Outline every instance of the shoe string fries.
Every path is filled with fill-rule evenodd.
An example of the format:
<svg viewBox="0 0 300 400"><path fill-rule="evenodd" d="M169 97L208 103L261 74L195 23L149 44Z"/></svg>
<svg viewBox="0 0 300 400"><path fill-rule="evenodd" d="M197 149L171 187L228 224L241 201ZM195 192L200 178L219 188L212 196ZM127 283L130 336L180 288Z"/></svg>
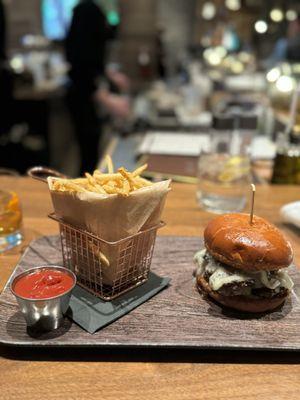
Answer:
<svg viewBox="0 0 300 400"><path fill-rule="evenodd" d="M106 159L107 173L103 173L99 170L95 170L92 175L89 173L85 173L85 178L67 179L61 179L53 181L53 190L65 192L92 192L102 194L116 194L127 197L132 192L141 188L151 186L151 182L145 179L140 176L145 170L147 168L147 164L142 165L132 172L127 171L124 167L119 168L117 172L114 172L114 167L110 156L106 155Z"/></svg>

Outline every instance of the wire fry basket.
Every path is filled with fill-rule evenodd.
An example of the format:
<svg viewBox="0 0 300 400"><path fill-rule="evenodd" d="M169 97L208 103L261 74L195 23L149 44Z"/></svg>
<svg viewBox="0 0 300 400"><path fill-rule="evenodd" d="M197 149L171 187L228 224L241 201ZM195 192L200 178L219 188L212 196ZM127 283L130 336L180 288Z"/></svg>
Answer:
<svg viewBox="0 0 300 400"><path fill-rule="evenodd" d="M53 213L48 216L59 223L63 260L64 266L74 272L77 278L77 283L85 289L106 301L109 301L134 288L142 284L147 281L149 274L157 230L165 225L163 222L153 227L115 242L109 242L102 239L91 233L67 223Z"/></svg>

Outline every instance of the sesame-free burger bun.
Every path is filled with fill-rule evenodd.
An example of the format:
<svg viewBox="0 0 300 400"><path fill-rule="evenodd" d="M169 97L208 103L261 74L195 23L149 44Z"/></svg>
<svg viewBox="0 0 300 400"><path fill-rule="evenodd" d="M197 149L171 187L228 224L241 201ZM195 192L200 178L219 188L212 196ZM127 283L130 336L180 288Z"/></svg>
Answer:
<svg viewBox="0 0 300 400"><path fill-rule="evenodd" d="M205 245L208 251L216 260L235 268L248 271L257 271L262 270L273 271L287 267L291 264L293 257L293 252L290 244L283 235L276 227L260 217L254 215L252 225L249 221L249 214L235 213L231 214L225 214L214 219L208 224L204 232L204 239Z"/></svg>

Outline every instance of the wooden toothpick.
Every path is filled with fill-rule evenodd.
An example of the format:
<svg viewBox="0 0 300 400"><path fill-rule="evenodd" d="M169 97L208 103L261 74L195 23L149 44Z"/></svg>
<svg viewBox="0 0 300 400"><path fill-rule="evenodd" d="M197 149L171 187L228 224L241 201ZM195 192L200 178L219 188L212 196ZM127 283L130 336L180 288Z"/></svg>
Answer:
<svg viewBox="0 0 300 400"><path fill-rule="evenodd" d="M255 185L253 184L251 184L252 194L251 204L250 221L250 225L254 224L253 223L254 206L255 193L256 189Z"/></svg>

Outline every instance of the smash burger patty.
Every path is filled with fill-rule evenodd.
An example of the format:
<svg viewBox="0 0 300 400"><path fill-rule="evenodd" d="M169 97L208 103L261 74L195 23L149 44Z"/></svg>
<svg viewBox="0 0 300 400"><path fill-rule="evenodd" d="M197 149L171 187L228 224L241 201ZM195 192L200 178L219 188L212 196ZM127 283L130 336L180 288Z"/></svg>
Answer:
<svg viewBox="0 0 300 400"><path fill-rule="evenodd" d="M253 298L268 298L280 295L293 288L293 283L287 272L279 270L280 271L261 271L249 272L238 270L219 262L210 255L207 250L203 250L196 253L194 259L198 266L196 276L202 276L210 286L212 290L220 293L225 296L236 296L240 295L245 296L250 296Z"/></svg>
<svg viewBox="0 0 300 400"><path fill-rule="evenodd" d="M277 228L263 219L254 215L253 225L249 225L249 214L226 214L212 220L205 229L204 238L206 249L196 253L194 260L197 265L197 284L199 289L212 297L218 302L228 307L243 311L254 312L260 312L272 310L282 304L292 288L294 284L285 269L291 264L293 256L291 246Z"/></svg>

